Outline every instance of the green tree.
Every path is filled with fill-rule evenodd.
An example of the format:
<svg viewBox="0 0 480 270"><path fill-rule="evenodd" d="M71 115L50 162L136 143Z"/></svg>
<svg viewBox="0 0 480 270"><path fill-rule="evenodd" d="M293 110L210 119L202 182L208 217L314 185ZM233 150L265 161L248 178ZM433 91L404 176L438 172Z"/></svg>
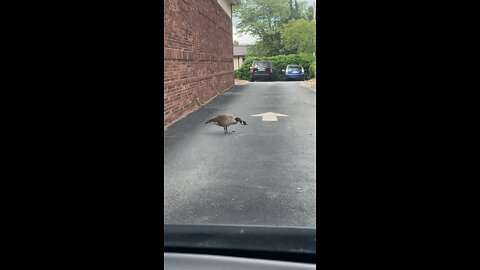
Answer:
<svg viewBox="0 0 480 270"><path fill-rule="evenodd" d="M249 48L249 54L259 56L272 56L282 54L288 54L295 53L297 49L286 48L281 41L281 32L283 27L291 20L295 18L307 18L307 7L306 2L297 0L243 0L239 6L234 6L233 15L241 20L236 27L239 33L247 33L257 38L257 43Z"/></svg>
<svg viewBox="0 0 480 270"><path fill-rule="evenodd" d="M235 40L233 41L233 45L238 46L239 45L239 41Z"/></svg>
<svg viewBox="0 0 480 270"><path fill-rule="evenodd" d="M291 21L281 30L281 42L285 49L292 50L296 51L296 53L312 53L316 52L316 34L315 21L308 21L304 19L297 20Z"/></svg>
<svg viewBox="0 0 480 270"><path fill-rule="evenodd" d="M290 18L293 19L299 19L299 15L298 4L297 0L289 0Z"/></svg>
<svg viewBox="0 0 480 270"><path fill-rule="evenodd" d="M273 51L272 53L271 44L268 42L264 42L266 41L259 40L253 45L249 46L247 50L249 55L254 56L272 56L286 54L291 54L295 52L297 51L285 48L284 46L280 44L278 51Z"/></svg>
<svg viewBox="0 0 480 270"><path fill-rule="evenodd" d="M239 33L247 33L257 37L257 44L251 49L268 56L277 54L282 48L280 30L281 32L281 26L286 19L288 19L289 13L287 4L287 0L243 0L240 5L236 6L233 11L235 17L239 17L240 21L236 27Z"/></svg>
<svg viewBox="0 0 480 270"><path fill-rule="evenodd" d="M307 9L306 14L307 19L310 20L314 20L314 8L313 6L309 6Z"/></svg>

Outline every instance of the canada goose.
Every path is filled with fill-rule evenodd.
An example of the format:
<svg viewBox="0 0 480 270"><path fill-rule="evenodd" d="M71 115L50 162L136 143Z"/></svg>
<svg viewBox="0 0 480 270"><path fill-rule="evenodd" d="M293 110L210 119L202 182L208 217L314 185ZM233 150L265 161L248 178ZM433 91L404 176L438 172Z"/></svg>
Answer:
<svg viewBox="0 0 480 270"><path fill-rule="evenodd" d="M216 117L211 119L206 122L205 123L205 124L212 123L216 125L221 126L224 128L225 134L229 133L228 132L228 126L237 124L237 122L239 122L243 125L247 125L247 123L239 118L234 116L235 115L227 114L221 114Z"/></svg>

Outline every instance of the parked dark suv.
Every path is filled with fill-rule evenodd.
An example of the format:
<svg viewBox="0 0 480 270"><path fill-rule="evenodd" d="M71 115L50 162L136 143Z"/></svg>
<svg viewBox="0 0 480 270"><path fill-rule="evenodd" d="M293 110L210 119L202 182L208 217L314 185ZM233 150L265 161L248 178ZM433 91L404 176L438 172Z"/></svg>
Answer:
<svg viewBox="0 0 480 270"><path fill-rule="evenodd" d="M268 80L273 81L273 67L270 61L253 61L252 65L250 68L250 81L252 82L256 80Z"/></svg>

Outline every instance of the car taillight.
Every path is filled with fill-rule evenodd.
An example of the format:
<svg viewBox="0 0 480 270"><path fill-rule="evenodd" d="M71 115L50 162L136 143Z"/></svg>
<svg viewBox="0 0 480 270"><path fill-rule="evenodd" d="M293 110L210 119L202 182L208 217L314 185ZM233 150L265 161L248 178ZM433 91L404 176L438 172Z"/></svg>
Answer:
<svg viewBox="0 0 480 270"><path fill-rule="evenodd" d="M302 72L303 73L304 73L304 69L303 66L301 70Z"/></svg>
<svg viewBox="0 0 480 270"><path fill-rule="evenodd" d="M273 68L269 67L271 68L267 68L268 72L271 73L273 72Z"/></svg>

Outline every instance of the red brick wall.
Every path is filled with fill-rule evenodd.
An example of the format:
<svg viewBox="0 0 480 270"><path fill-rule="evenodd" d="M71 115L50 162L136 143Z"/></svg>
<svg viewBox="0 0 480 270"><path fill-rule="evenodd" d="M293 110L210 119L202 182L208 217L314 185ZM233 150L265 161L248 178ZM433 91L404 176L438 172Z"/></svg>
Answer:
<svg viewBox="0 0 480 270"><path fill-rule="evenodd" d="M233 54L232 27L231 19L217 2L216 0L164 0L164 121L165 126L194 110L198 105L203 103L234 85Z"/></svg>

